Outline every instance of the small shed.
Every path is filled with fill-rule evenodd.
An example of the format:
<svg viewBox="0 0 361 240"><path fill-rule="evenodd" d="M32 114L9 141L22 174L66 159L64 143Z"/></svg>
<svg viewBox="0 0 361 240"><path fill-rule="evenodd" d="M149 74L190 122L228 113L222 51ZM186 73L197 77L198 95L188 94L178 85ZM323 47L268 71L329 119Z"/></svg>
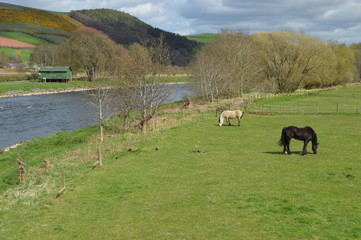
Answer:
<svg viewBox="0 0 361 240"><path fill-rule="evenodd" d="M40 67L39 71L38 78L39 81L50 82L71 82L72 80L72 70L70 67L66 66L46 66L44 67Z"/></svg>

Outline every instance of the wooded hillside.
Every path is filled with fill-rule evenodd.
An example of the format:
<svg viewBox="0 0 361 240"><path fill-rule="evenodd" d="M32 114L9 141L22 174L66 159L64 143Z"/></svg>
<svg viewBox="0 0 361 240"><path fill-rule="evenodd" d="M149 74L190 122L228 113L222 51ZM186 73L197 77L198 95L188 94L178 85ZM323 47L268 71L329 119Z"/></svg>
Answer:
<svg viewBox="0 0 361 240"><path fill-rule="evenodd" d="M110 36L117 43L126 45L134 43L149 43L159 38L160 34L164 34L166 43L171 47L174 57L174 64L179 65L186 65L190 60L194 52L194 48L198 47L199 43L190 40L183 36L161 30L162 29L155 28L147 24L135 17L121 11L106 9L97 9L93 10L88 10L72 11L70 14L71 17L85 25L94 28L103 32Z"/></svg>

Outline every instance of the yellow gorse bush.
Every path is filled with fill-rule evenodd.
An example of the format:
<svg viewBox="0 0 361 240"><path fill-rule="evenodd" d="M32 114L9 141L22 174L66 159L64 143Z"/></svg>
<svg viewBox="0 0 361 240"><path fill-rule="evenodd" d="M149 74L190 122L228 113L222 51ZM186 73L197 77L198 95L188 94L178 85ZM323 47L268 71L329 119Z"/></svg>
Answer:
<svg viewBox="0 0 361 240"><path fill-rule="evenodd" d="M0 22L14 23L15 22L21 22L40 25L44 27L56 28L68 32L73 32L77 28L81 26L81 24L75 21L69 17L49 12L34 9L16 10L4 9L0 9Z"/></svg>

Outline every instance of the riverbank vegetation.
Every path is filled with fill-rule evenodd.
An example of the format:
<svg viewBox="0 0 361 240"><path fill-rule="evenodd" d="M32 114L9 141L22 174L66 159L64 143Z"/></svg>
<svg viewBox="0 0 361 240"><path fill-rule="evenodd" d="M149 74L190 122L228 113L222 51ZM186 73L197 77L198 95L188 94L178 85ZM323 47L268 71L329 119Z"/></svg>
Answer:
<svg viewBox="0 0 361 240"><path fill-rule="evenodd" d="M100 168L92 169L92 165L97 158L98 128L93 126L70 133L61 132L53 136L35 139L0 155L1 187L0 233L3 239L28 239L30 234L34 239L66 239L70 238L89 239L129 238L134 239L190 239L194 238L205 239L314 239L357 239L361 237L361 209L358 202L361 183L358 139L361 133L359 127L359 114L354 113L324 114L254 114L247 112L241 122L241 126L218 127L215 112L218 104L232 104L234 108L240 102L230 99L218 103L199 105L195 101L185 109L180 102L162 107L157 118L148 125L148 131L141 134L133 127L124 133L121 119L113 119L106 122L103 155L104 165ZM277 144L282 127L289 125L303 126L310 125L317 131L320 144L317 156L311 153L301 157L302 142L292 141L291 147L294 153L290 156L281 154L282 150ZM360 100L357 96L361 86L350 86L304 95L292 95L268 100L275 104L302 100L322 103L327 96L336 96L342 102L344 94L347 103L355 96L354 102ZM26 173L25 183L18 184L18 159L23 162ZM64 185L66 189L62 194L58 194ZM94 232L94 226L99 226L98 230Z"/></svg>

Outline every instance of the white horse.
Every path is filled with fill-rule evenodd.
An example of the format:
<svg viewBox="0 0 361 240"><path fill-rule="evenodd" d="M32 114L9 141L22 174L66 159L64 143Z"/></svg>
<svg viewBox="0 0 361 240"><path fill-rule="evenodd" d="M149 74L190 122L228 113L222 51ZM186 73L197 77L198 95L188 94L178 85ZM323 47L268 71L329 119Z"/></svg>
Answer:
<svg viewBox="0 0 361 240"><path fill-rule="evenodd" d="M239 110L232 111L228 110L227 110L223 112L222 113L219 118L219 126L223 126L222 125L225 118L228 123L228 127L229 126L231 125L230 120L231 119L237 118L238 122L238 126L240 126L240 119L242 118L243 114L243 112Z"/></svg>

